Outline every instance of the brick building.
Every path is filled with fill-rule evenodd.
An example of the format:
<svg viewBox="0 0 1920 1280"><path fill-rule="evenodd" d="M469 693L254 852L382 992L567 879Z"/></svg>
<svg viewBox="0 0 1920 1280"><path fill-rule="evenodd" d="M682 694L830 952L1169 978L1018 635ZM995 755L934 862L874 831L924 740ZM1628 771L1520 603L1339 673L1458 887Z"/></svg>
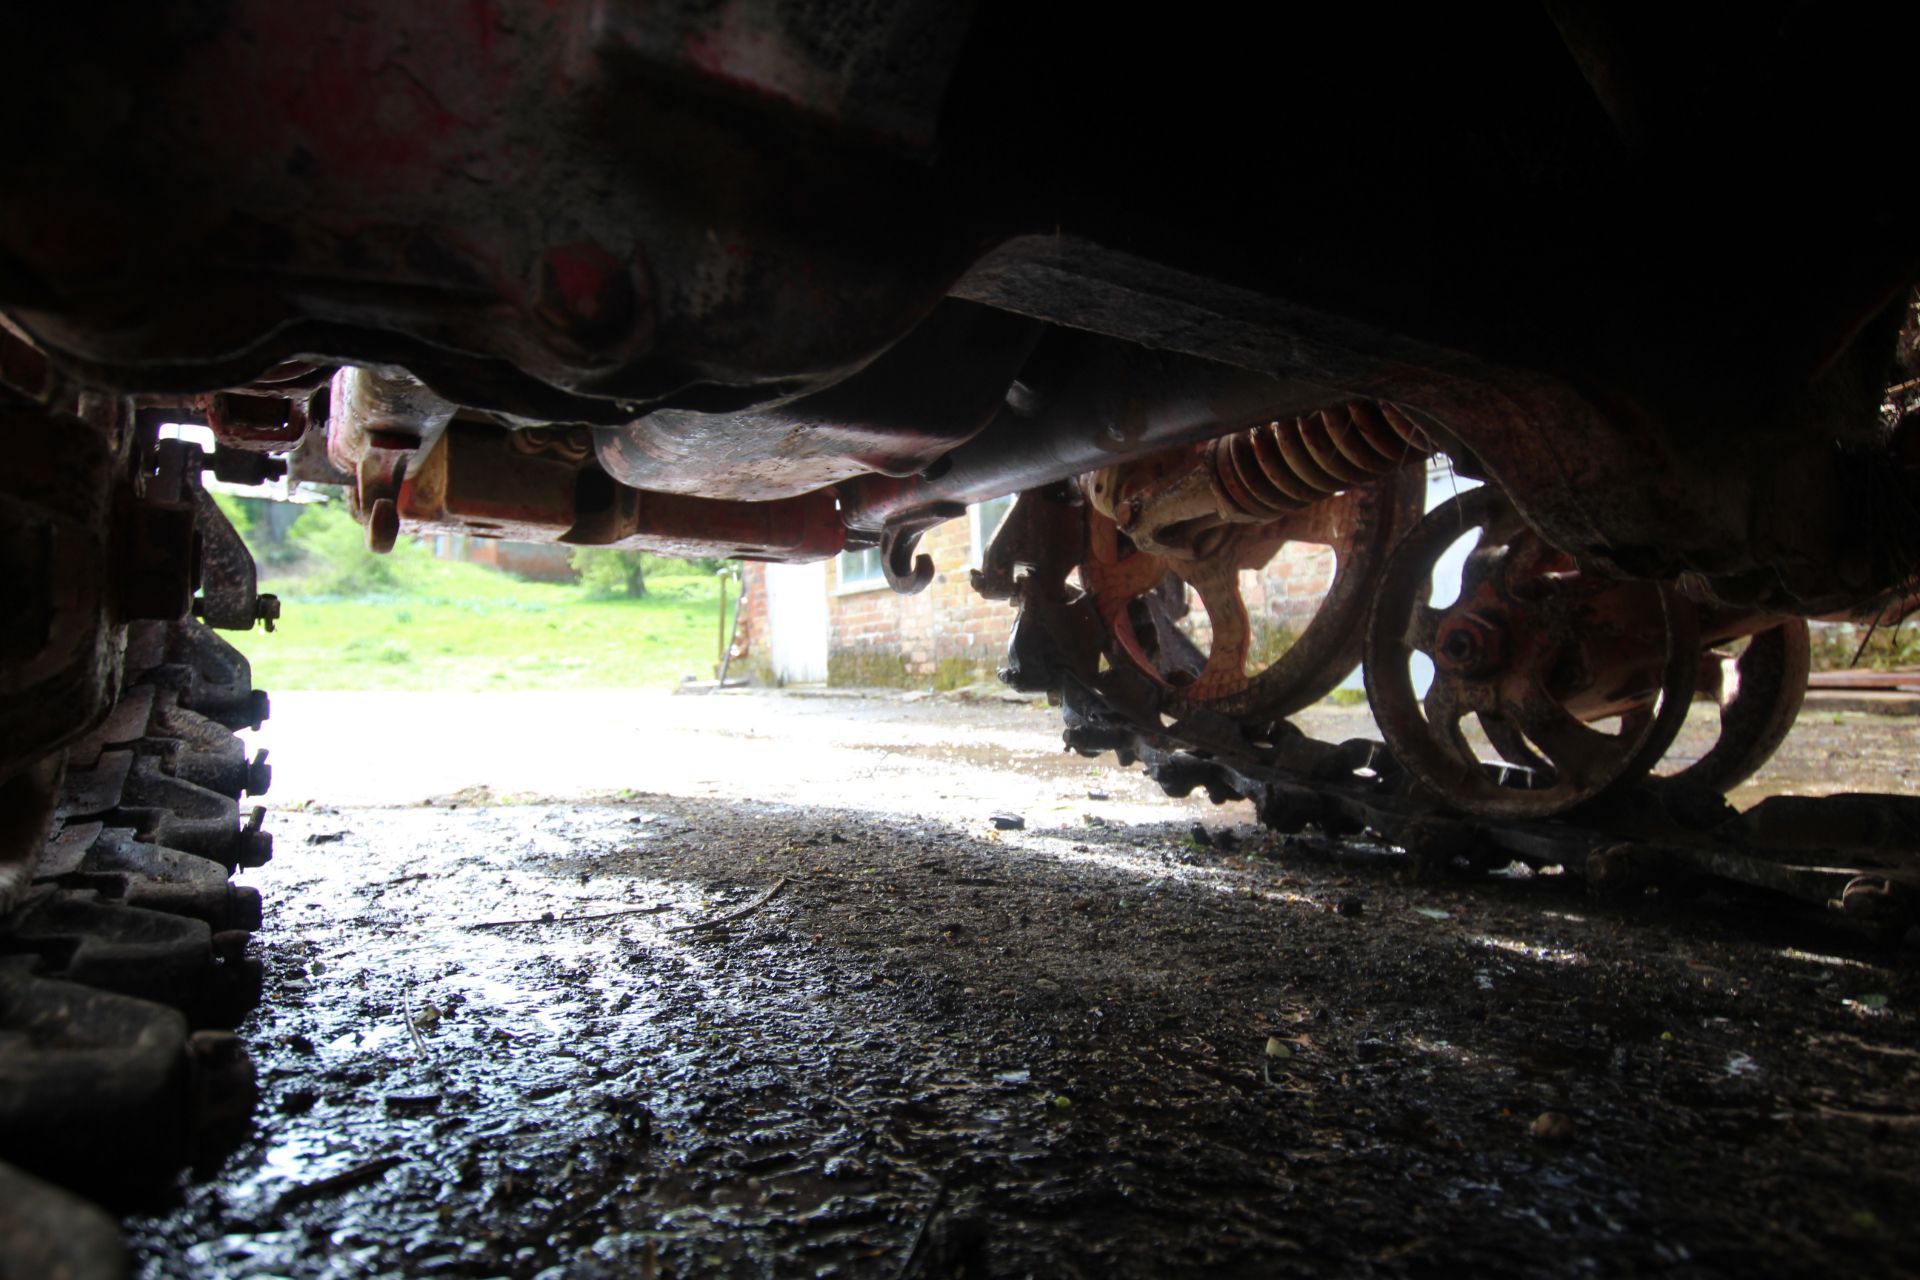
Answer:
<svg viewBox="0 0 1920 1280"><path fill-rule="evenodd" d="M783 682L825 681L846 686L953 687L992 678L1003 654L1014 615L1009 603L984 600L972 591L969 575L1011 504L1011 498L971 507L966 515L936 526L922 537L919 551L932 557L937 575L926 590L914 596L898 596L887 585L876 549L845 553L821 565L792 566L746 565L744 579L747 595L739 634L749 648L748 670L761 679Z"/></svg>
<svg viewBox="0 0 1920 1280"><path fill-rule="evenodd" d="M919 551L932 557L937 573L929 588L914 596L900 596L888 588L875 550L847 553L821 565L773 566L755 563L745 566L746 601L738 635L747 647L746 671L763 681L787 683L826 681L832 685L950 688L994 678L1003 656L1015 612L1009 602L984 600L972 591L969 575L1011 504L1011 498L971 507L966 515L935 527L922 538ZM1254 622L1256 653L1282 643L1310 617L1331 581L1334 559L1325 547L1290 545L1262 573L1242 573L1242 593ZM1187 629L1204 644L1207 631L1205 612L1194 599Z"/></svg>
<svg viewBox="0 0 1920 1280"><path fill-rule="evenodd" d="M431 552L436 558L458 560L490 566L525 578L556 582L576 581L579 576L571 564L568 546L555 543L533 543L483 538L468 534L433 534L428 541Z"/></svg>

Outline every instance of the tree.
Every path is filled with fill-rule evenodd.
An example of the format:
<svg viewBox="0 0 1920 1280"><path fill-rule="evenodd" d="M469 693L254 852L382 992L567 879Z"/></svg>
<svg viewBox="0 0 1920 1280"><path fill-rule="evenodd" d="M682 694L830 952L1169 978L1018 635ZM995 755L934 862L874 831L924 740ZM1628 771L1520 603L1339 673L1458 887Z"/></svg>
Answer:
<svg viewBox="0 0 1920 1280"><path fill-rule="evenodd" d="M572 547L569 553L569 560L589 594L600 597L611 597L623 594L631 598L640 598L648 594L645 579L648 556L643 552L600 547Z"/></svg>

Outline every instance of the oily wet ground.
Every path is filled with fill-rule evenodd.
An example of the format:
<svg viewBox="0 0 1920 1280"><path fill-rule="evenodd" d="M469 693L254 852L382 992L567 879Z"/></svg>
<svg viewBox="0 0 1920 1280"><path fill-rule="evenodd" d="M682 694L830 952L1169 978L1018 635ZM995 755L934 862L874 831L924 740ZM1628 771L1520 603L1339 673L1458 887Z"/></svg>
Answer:
<svg viewBox="0 0 1920 1280"><path fill-rule="evenodd" d="M1718 902L1600 908L1555 876L1467 885L1420 880L1379 854L1264 838L1223 809L1205 820L1240 837L1231 850L1191 839L1191 808L1140 822L1133 798L1054 776L1055 817L1004 834L927 782L958 767L927 746L936 773L898 775L888 810L737 798L799 789L808 760L720 795L627 795L617 801L476 805L477 791L414 807L304 807L275 815L280 854L265 872L267 1003L244 1027L264 1082L258 1137L174 1208L128 1224L146 1276L914 1276L1911 1274L1920 1251L1920 990L1913 949L1873 950L1817 925ZM975 719L994 730L1009 712L947 713L957 752Z"/></svg>

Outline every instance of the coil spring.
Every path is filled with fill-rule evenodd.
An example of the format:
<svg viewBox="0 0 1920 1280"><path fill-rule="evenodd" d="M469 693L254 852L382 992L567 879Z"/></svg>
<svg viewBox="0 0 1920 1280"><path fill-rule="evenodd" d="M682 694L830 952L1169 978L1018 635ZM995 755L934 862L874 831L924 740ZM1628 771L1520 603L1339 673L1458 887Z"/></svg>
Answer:
<svg viewBox="0 0 1920 1280"><path fill-rule="evenodd" d="M1296 511L1369 481L1433 450L1431 439L1403 411L1382 402L1354 402L1288 420L1271 422L1214 441L1208 452L1209 467L1220 494L1246 519L1269 520Z"/></svg>

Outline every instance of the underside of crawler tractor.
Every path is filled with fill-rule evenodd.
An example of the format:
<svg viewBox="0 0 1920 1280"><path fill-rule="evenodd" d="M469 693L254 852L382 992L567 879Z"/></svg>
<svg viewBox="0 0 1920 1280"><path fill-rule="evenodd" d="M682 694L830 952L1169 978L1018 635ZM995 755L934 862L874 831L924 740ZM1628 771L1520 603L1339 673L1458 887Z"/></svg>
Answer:
<svg viewBox="0 0 1920 1280"><path fill-rule="evenodd" d="M245 986L244 934L259 910L224 879L269 851L236 802L267 783L228 732L266 714L241 659L206 630L273 622L244 547L200 486L202 474L343 485L376 550L421 531L796 562L876 547L893 587L914 592L934 573L917 539L971 502L1019 494L974 583L1020 612L1005 677L1062 705L1070 747L1142 760L1169 789L1251 798L1274 827L1371 833L1448 866L1559 863L1613 889L1720 876L1836 907L1876 930L1911 925L1920 899L1920 809L1900 797L1774 798L1737 813L1720 797L1759 768L1791 727L1807 682L1807 619L1903 617L1920 567L1920 274L1899 15L1777 5L1710 17L1566 0L1373 15L1341 6L1264 17L1257 31L1195 14L1152 25L1009 5L774 0L287 4L84 5L13 15L0 59L0 444L0 726L0 973L8 1038L3 1157L94 1189L52 1153L59 1124L155 1127L163 1167L220 1129L244 1065L213 1035ZM1332 547L1339 568L1312 621L1277 658L1255 642L1241 584L1292 542ZM1315 742L1287 723L1361 664L1381 741ZM1719 702L1720 741L1698 760L1662 761L1695 698ZM1426 463L1437 454L1478 485L1423 515ZM178 421L212 428L212 453L160 435ZM1205 607L1205 642L1178 624L1192 600ZM1457 594L1434 570L1465 549Z"/></svg>

